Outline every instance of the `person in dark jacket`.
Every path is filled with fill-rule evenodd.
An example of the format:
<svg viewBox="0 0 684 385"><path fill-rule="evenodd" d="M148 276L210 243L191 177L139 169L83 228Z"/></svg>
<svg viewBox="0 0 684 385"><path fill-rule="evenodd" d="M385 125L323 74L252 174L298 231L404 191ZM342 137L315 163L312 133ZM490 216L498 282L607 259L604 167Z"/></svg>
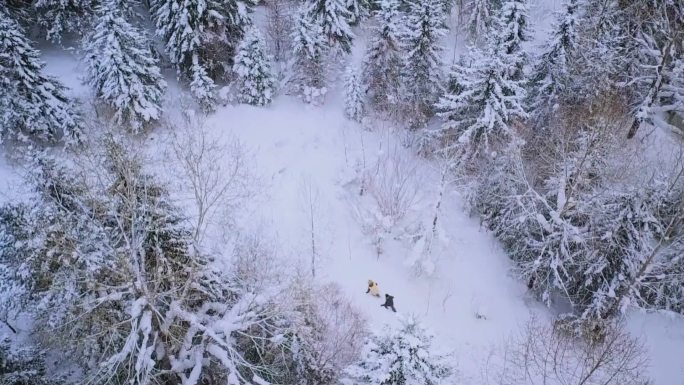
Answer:
<svg viewBox="0 0 684 385"><path fill-rule="evenodd" d="M385 294L385 303L380 306L387 308L391 308L393 312L396 312L396 310L394 306L393 299L394 297L388 294Z"/></svg>

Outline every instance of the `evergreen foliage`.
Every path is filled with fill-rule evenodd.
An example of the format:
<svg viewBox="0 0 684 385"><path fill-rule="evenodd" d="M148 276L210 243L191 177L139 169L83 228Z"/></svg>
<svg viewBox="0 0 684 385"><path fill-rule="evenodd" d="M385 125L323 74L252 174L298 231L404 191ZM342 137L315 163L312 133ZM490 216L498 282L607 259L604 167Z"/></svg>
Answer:
<svg viewBox="0 0 684 385"><path fill-rule="evenodd" d="M274 79L269 61L270 57L267 55L263 40L259 32L256 28L249 28L238 48L233 69L237 76L237 81L239 85L239 93L238 98L241 102L261 106L269 104L273 98L274 90Z"/></svg>
<svg viewBox="0 0 684 385"><path fill-rule="evenodd" d="M0 141L9 140L55 142L63 138L68 143L78 140L80 133L76 109L74 104L66 95L66 88L55 79L43 74L44 63L40 58L39 52L25 34L24 30L4 9L0 7L0 83L4 91L0 95Z"/></svg>
<svg viewBox="0 0 684 385"><path fill-rule="evenodd" d="M121 0L104 0L97 10L97 19L94 30L87 36L84 44L85 60L88 71L88 82L96 91L97 95L114 109L114 117L118 123L127 125L132 132L139 132L144 125L160 118L162 110L162 100L166 85L156 61L149 48L150 44L143 33L126 20Z"/></svg>
<svg viewBox="0 0 684 385"><path fill-rule="evenodd" d="M406 51L402 76L404 86L403 90L407 113L411 126L418 127L424 125L432 113L434 104L440 93L442 70L441 54L443 50L440 39L446 34L445 23L445 17L440 0L429 0L423 1L413 0L408 3L408 14L405 21L406 25L405 34L403 43Z"/></svg>
<svg viewBox="0 0 684 385"><path fill-rule="evenodd" d="M363 76L364 82L367 86L370 101L375 108L382 111L390 111L392 106L396 106L400 98L399 93L401 89L401 74L403 62L402 57L403 52L401 39L403 35L402 28L403 24L402 15L399 9L400 0L381 0L380 9L375 17L377 25L375 28L365 56Z"/></svg>
<svg viewBox="0 0 684 385"><path fill-rule="evenodd" d="M351 20L355 20L358 16L351 13L345 0L306 0L311 18L319 23L323 33L327 40L326 44L333 49L339 49L345 53L350 53L352 41L354 37L349 24Z"/></svg>
<svg viewBox="0 0 684 385"><path fill-rule="evenodd" d="M233 55L237 46L250 22L248 14L251 10L252 2L239 0L151 0L151 7L156 25L158 35L164 39L166 51L179 72L189 80L191 92L204 108L209 109L214 107L216 81L223 77L232 64Z"/></svg>
<svg viewBox="0 0 684 385"><path fill-rule="evenodd" d="M433 338L415 318L409 317L402 320L401 328L383 335L371 337L364 348L359 362L346 370L349 376L360 383L372 385L400 385L404 384L427 385L433 385L446 384L451 371L446 362L447 356L435 354L432 350Z"/></svg>
<svg viewBox="0 0 684 385"><path fill-rule="evenodd" d="M347 70L345 82L345 115L350 119L360 123L364 115L364 94L363 87L361 83L361 79L356 69L350 66Z"/></svg>
<svg viewBox="0 0 684 385"><path fill-rule="evenodd" d="M323 31L323 27L311 13L306 5L302 5L299 9L296 20L294 30L292 34L294 57L294 83L295 91L301 95L305 102L310 103L317 103L325 93L326 70L325 63L325 56L328 51L328 46Z"/></svg>
<svg viewBox="0 0 684 385"><path fill-rule="evenodd" d="M52 41L57 42L61 42L63 35L70 33L82 34L88 24L94 10L93 5L97 2L90 0L37 0L32 4L38 15L38 22L44 30L47 38Z"/></svg>

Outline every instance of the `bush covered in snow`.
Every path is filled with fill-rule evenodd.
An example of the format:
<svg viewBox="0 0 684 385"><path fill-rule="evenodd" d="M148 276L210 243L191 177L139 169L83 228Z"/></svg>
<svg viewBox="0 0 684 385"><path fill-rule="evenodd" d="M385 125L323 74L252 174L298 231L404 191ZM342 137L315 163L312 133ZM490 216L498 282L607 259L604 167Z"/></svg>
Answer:
<svg viewBox="0 0 684 385"><path fill-rule="evenodd" d="M355 68L349 67L347 70L345 82L345 115L350 119L360 123L364 115L364 87L361 82L361 79Z"/></svg>
<svg viewBox="0 0 684 385"><path fill-rule="evenodd" d="M347 368L346 373L352 381L347 383L360 383L372 385L400 385L404 384L427 385L447 384L452 370L447 362L448 356L435 353L432 343L434 339L414 316L403 319L399 329L390 331L381 335L373 336L368 340L362 352L360 360L354 365Z"/></svg>
<svg viewBox="0 0 684 385"><path fill-rule="evenodd" d="M645 353L643 342L631 336L622 325L612 325L604 330L600 339L588 340L578 340L566 332L561 322L557 322L553 325L544 325L541 320L532 317L522 329L519 335L512 338L498 355L490 358L487 369L487 378L492 379L498 384L505 385L531 384L535 383L577 385L637 385L651 383L643 375L648 364Z"/></svg>

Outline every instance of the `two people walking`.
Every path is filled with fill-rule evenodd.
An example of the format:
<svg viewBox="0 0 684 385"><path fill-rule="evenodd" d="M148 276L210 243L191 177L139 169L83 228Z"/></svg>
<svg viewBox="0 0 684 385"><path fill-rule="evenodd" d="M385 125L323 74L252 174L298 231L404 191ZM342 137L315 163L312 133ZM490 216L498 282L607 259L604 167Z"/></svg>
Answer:
<svg viewBox="0 0 684 385"><path fill-rule="evenodd" d="M367 294L369 293L374 296L380 297L380 293L378 283L373 281L369 279L368 282L368 288L366 292ZM385 309L390 309L394 312L396 312L393 301L394 297L386 293L385 296L385 303L380 306L387 308Z"/></svg>

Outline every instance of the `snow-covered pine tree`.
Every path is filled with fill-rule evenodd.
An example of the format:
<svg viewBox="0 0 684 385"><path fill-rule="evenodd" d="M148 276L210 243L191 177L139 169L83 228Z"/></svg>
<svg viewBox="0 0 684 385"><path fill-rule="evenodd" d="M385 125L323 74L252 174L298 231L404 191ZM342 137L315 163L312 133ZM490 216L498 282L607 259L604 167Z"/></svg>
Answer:
<svg viewBox="0 0 684 385"><path fill-rule="evenodd" d="M512 139L513 133L510 124L512 120L528 117L522 105L526 94L523 85L523 67L526 62L526 55L522 47L523 42L527 40L527 14L525 0L508 0L503 3L500 13L490 33L485 53L473 48L469 49L471 65L466 66L462 64L454 66L451 78L451 86L439 100L436 105L439 116L446 120L440 129L427 133L429 138L462 146L462 155L467 159L489 149L491 144Z"/></svg>
<svg viewBox="0 0 684 385"><path fill-rule="evenodd" d="M37 12L39 24L43 27L48 39L55 42L60 42L62 37L66 33L75 33L80 34L84 31L94 10L93 5L97 2L90 0L36 0L33 4Z"/></svg>
<svg viewBox="0 0 684 385"><path fill-rule="evenodd" d="M487 172L471 193L469 198L482 217L482 221L497 237L510 257L516 264L518 273L532 291L536 292L545 304L552 304L553 293L560 293L571 303L579 308L586 304L586 297L581 298L582 275L591 254L586 229L589 217L585 205L576 205L577 201L581 202L580 189L574 190L573 197L567 197L565 189L569 178L578 176L575 169L562 169L546 183L547 191L535 189L528 180L529 166L524 162L520 145L510 144L488 165Z"/></svg>
<svg viewBox="0 0 684 385"><path fill-rule="evenodd" d="M643 96L639 99L634 111L634 120L627 137L633 137L641 124L645 122L667 129L678 129L668 123L666 114L678 113L684 115L684 81L682 77L684 73L684 47L678 47L674 44L667 43L659 47L654 41L645 37L642 45L649 47L646 51L650 53L651 59L644 59L645 63L640 65L645 69L635 77L635 83L640 86L638 92Z"/></svg>
<svg viewBox="0 0 684 385"><path fill-rule="evenodd" d="M89 85L94 88L98 96L115 110L114 116L118 123L127 125L130 131L139 132L146 123L159 119L162 109L162 100L166 85L156 61L152 54L146 36L126 20L121 0L103 0L96 10L97 17L93 31L87 36L84 43L85 59L87 67Z"/></svg>
<svg viewBox="0 0 684 385"><path fill-rule="evenodd" d="M566 91L568 82L570 81L571 61L579 42L578 30L577 26L579 21L579 0L567 0L563 12L558 14L558 20L555 25L550 39L544 47L543 53L538 57L530 78L529 87L529 108L538 117L546 114L549 109L553 108Z"/></svg>
<svg viewBox="0 0 684 385"><path fill-rule="evenodd" d="M412 317L403 318L401 328L380 336L372 336L364 348L359 362L346 370L348 376L359 383L371 385L401 385L405 384L420 385L436 385L445 384L452 371L446 361L447 356L435 354L432 344L434 338L422 325L419 321Z"/></svg>
<svg viewBox="0 0 684 385"><path fill-rule="evenodd" d="M350 65L346 71L345 88L345 115L350 119L360 123L364 115L364 97L365 93L363 89L362 81L356 68Z"/></svg>
<svg viewBox="0 0 684 385"><path fill-rule="evenodd" d="M615 87L615 82L618 76L625 66L625 61L629 61L633 53L623 52L626 45L626 38L619 26L621 22L617 20L620 14L616 1L585 2L579 3L582 16L579 21L578 26L580 40L578 46L580 54L576 56L578 70L573 75L573 92L584 98L590 98Z"/></svg>
<svg viewBox="0 0 684 385"><path fill-rule="evenodd" d="M369 16L372 2L377 0L346 0L347 6L349 13L349 25L355 25L359 24L361 20Z"/></svg>
<svg viewBox="0 0 684 385"><path fill-rule="evenodd" d="M133 151L112 138L106 138L102 152L105 158L86 170L63 165L50 157L36 156L30 182L35 190L30 210L26 205L12 205L20 210L2 210L15 214L0 216L0 243L12 247L0 249L0 261L26 289L35 327L34 334L51 347L71 356L81 367L85 377L97 382L115 378L122 383L148 385L166 382L199 385L220 377L234 384L264 383L260 375L268 372L264 362L249 359L249 354L261 348L261 341L270 341L283 331L270 292L255 292L232 280L229 273L215 267L210 257L202 254L193 245L193 232L178 209L170 201L168 192L145 171Z"/></svg>
<svg viewBox="0 0 684 385"><path fill-rule="evenodd" d="M600 93L619 92L632 110L633 123L627 134L628 138L634 137L642 123L662 125L663 121L651 108L658 111L660 102L658 96L668 80L664 75L678 54L682 56L681 37L684 32L684 9L681 2L662 1L653 3L616 1L584 2L585 11L581 26L581 37L582 55L578 55L579 69L573 76L574 83L578 85L574 92L586 98L593 97Z"/></svg>
<svg viewBox="0 0 684 385"><path fill-rule="evenodd" d="M493 34L494 44L499 45L496 53L501 55L502 63L508 67L508 71L505 78L515 81L520 81L523 77L523 69L527 61L527 55L523 48L523 43L529 40L527 0L504 0L501 6L496 22L496 28Z"/></svg>
<svg viewBox="0 0 684 385"><path fill-rule="evenodd" d="M585 287L591 294L591 301L582 314L584 318L602 319L622 314L631 306L669 310L681 313L684 309L684 294L679 277L683 267L684 229L682 220L684 212L684 191L679 176L669 181L659 175L655 180L643 186L631 187L623 191L611 191L593 201L592 226L598 258L592 259L586 270Z"/></svg>
<svg viewBox="0 0 684 385"><path fill-rule="evenodd" d="M304 4L299 9L292 36L294 56L294 77L293 82L295 91L301 95L305 102L310 103L317 103L325 93L326 70L324 61L328 48L321 24L309 11L308 5Z"/></svg>
<svg viewBox="0 0 684 385"><path fill-rule="evenodd" d="M683 51L674 57L672 62L665 72L666 81L661 90L659 97L659 107L657 112L663 112L669 115L668 120L665 125L670 127L670 129L681 132L682 128L675 128L669 121L677 116L684 118L684 48Z"/></svg>
<svg viewBox="0 0 684 385"><path fill-rule="evenodd" d="M411 127L419 127L425 124L432 113L435 102L439 96L442 71L441 53L443 49L441 45L441 38L446 34L445 23L445 17L442 4L439 0L410 0L408 4L409 10L405 20L406 24L404 42L406 53L402 75L404 86L406 108Z"/></svg>
<svg viewBox="0 0 684 385"><path fill-rule="evenodd" d="M0 81L3 91L0 95L0 140L15 139L23 141L32 140L53 142L63 139L69 142L77 140L80 134L77 114L74 104L65 94L66 88L56 80L42 73L44 64L40 59L39 52L25 34L23 28L0 6Z"/></svg>
<svg viewBox="0 0 684 385"><path fill-rule="evenodd" d="M663 1L650 4L638 2L634 4L617 2L615 19L619 24L620 33L624 38L619 58L621 64L616 73L617 86L624 88L627 93L634 120L626 137L632 138L644 122L665 128L669 128L662 118L660 95L663 89L671 79L665 74L671 71L673 63L684 55L682 40L684 33L684 5L680 2Z"/></svg>
<svg viewBox="0 0 684 385"><path fill-rule="evenodd" d="M392 106L397 104L401 85L402 55L401 39L402 35L402 15L399 10L400 0L380 0L380 9L375 17L377 25L373 32L364 61L363 79L368 88L369 98L374 107L382 111L388 112Z"/></svg>
<svg viewBox="0 0 684 385"><path fill-rule="evenodd" d="M345 53L350 53L352 42L354 36L349 23L353 16L349 10L348 5L346 0L306 0L305 4L308 6L308 11L312 19L317 19L327 40L327 45L333 49L338 49Z"/></svg>
<svg viewBox="0 0 684 385"><path fill-rule="evenodd" d="M514 119L527 117L522 104L525 93L520 81L513 80L508 77L507 64L502 58L507 56L499 52L501 46L496 45L489 49L486 55L474 48L470 48L470 65L458 64L453 67L451 77L451 86L436 104L438 115L445 121L440 129L427 133L431 138L450 145L462 147L462 156L468 159L490 149L491 145L509 140L515 135L510 125Z"/></svg>
<svg viewBox="0 0 684 385"><path fill-rule="evenodd" d="M263 106L269 104L273 98L274 90L274 77L271 70L270 58L266 51L264 43L260 33L255 27L250 27L238 47L233 68L237 76L238 88L238 98L241 102L259 106Z"/></svg>
<svg viewBox="0 0 684 385"><path fill-rule="evenodd" d="M151 0L151 7L156 25L158 35L164 39L167 53L180 72L190 81L191 90L196 99L206 108L211 109L215 103L215 80L224 75L226 67L230 68L235 48L242 37L249 22L248 13L251 9L252 2L239 0Z"/></svg>
<svg viewBox="0 0 684 385"><path fill-rule="evenodd" d="M498 12L501 5L501 0L467 0L464 11L467 19L466 22L466 27L471 41L482 41L486 40L486 35L493 22L494 22L496 13Z"/></svg>

